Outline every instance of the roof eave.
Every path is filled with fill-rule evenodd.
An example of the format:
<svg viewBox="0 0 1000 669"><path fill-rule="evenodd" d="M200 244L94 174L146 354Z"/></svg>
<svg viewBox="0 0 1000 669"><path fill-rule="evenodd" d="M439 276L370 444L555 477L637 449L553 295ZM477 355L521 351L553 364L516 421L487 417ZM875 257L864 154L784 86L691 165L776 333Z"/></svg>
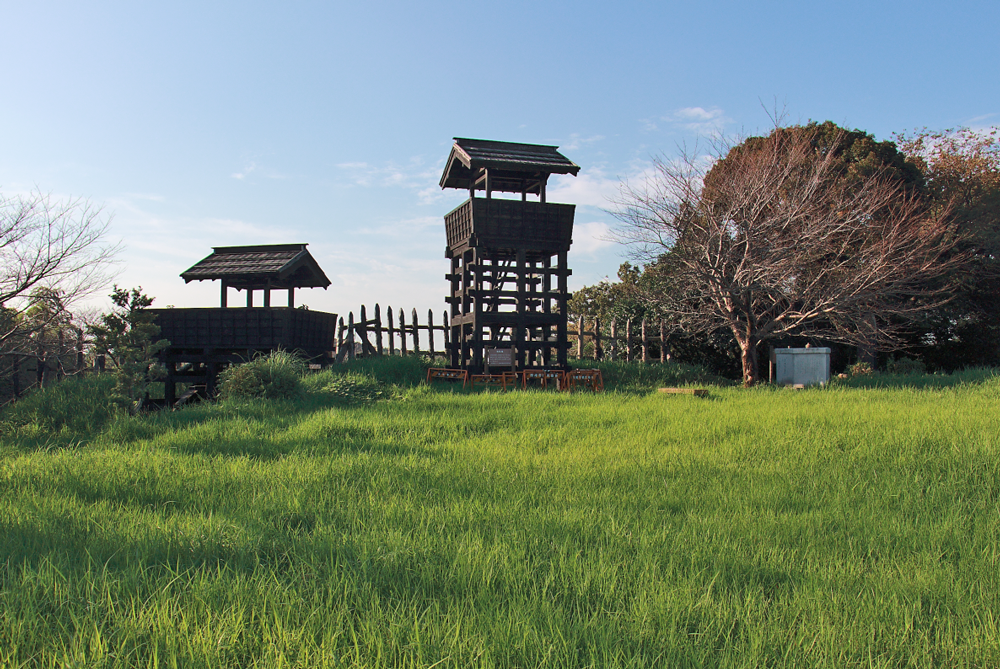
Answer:
<svg viewBox="0 0 1000 669"><path fill-rule="evenodd" d="M447 160L444 171L440 180L439 184L442 189L448 187L446 184L449 179L455 160L461 162L467 169L471 169L471 158L456 142L452 147Z"/></svg>

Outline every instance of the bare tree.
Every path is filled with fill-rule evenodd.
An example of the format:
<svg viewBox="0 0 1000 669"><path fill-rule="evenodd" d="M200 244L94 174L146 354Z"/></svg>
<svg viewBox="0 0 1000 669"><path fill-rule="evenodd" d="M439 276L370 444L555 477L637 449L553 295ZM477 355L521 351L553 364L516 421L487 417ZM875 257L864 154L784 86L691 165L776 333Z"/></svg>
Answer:
<svg viewBox="0 0 1000 669"><path fill-rule="evenodd" d="M17 340L66 319L69 309L76 300L106 286L110 278L113 258L118 250L117 245L107 243L109 219L100 208L83 199L55 200L49 195L37 192L24 196L0 197L0 337L0 344L8 347Z"/></svg>
<svg viewBox="0 0 1000 669"><path fill-rule="evenodd" d="M930 308L947 298L943 278L961 256L949 252L956 243L947 210L931 210L889 163L868 159L849 164L843 157L848 135L831 124L777 128L767 137L754 137L736 146L717 145L711 161L689 154L676 161L656 160L654 175L639 187L623 184L615 213L620 222L619 240L632 244L638 258L662 279L646 297L682 331L689 333L708 333L724 328L732 332L741 350L744 385L759 381L758 346L772 338L792 334L813 334L830 339L865 344L894 342L899 318Z"/></svg>

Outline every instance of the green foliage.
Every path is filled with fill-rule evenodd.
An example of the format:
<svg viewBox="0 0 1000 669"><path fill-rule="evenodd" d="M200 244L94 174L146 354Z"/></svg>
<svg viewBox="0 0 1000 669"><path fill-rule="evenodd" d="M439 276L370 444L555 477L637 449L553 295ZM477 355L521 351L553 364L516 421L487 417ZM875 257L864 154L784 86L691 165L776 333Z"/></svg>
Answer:
<svg viewBox="0 0 1000 669"><path fill-rule="evenodd" d="M321 393L332 398L336 403L345 404L361 404L383 399L389 399L395 396L393 388L368 375L353 373L342 373L344 374L329 375L329 379L320 389Z"/></svg>
<svg viewBox="0 0 1000 669"><path fill-rule="evenodd" d="M865 361L859 361L848 366L847 373L851 376L862 376L874 373L874 369L870 363Z"/></svg>
<svg viewBox="0 0 1000 669"><path fill-rule="evenodd" d="M114 306L112 312L101 316L99 322L88 326L88 333L93 337L93 348L96 355L104 355L113 363L116 382L115 391L118 396L132 403L133 409L138 408L147 392L151 379L156 373L156 354L171 344L166 340L155 340L161 330L155 323L155 316L148 311L154 299L143 294L141 287L130 289L122 289L115 285L111 296Z"/></svg>
<svg viewBox="0 0 1000 669"><path fill-rule="evenodd" d="M11 403L0 412L0 434L8 436L17 435L44 438L58 436L72 436L89 437L100 432L111 419L124 408L123 403L114 394L115 379L107 374L102 376L71 377L30 393L16 402Z"/></svg>
<svg viewBox="0 0 1000 669"><path fill-rule="evenodd" d="M221 400L234 399L250 399L254 398L287 400L302 397L301 378L308 368L300 356L284 350L276 350L267 355L257 357L247 363L230 366L219 374L219 395Z"/></svg>
<svg viewBox="0 0 1000 669"><path fill-rule="evenodd" d="M904 356L899 358L890 358L886 365L886 369L888 373L893 374L907 375L914 374L924 374L926 371L926 365L921 361Z"/></svg>
<svg viewBox="0 0 1000 669"><path fill-rule="evenodd" d="M961 128L936 132L926 130L896 136L911 163L923 173L932 205L939 209L949 209L956 223L959 241L955 252L967 255L971 263L952 276L954 298L926 315L911 326L906 346L907 353L921 358L931 369L949 371L969 366L990 366L1000 364L1000 300L995 299L1000 290L1000 128L982 131Z"/></svg>
<svg viewBox="0 0 1000 669"><path fill-rule="evenodd" d="M655 318L655 314L641 298L643 285L647 278L642 269L627 262L620 265L618 272L618 282L612 282L605 279L592 286L586 286L574 292L568 303L569 317L574 320L582 316L588 319L598 318L607 325L613 318L623 322L627 319Z"/></svg>

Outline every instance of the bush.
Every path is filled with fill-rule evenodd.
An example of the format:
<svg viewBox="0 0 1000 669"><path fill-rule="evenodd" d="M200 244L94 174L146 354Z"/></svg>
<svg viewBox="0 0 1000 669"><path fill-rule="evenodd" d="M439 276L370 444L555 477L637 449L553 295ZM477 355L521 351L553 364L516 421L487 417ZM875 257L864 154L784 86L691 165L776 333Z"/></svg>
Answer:
<svg viewBox="0 0 1000 669"><path fill-rule="evenodd" d="M872 365L867 362L859 361L849 366L847 372L852 377L870 375L874 372Z"/></svg>
<svg viewBox="0 0 1000 669"><path fill-rule="evenodd" d="M119 288L116 284L110 297L115 305L111 313L101 315L99 322L88 326L88 332L92 336L95 354L107 356L113 364L116 383L115 391L130 403L130 410L134 412L141 408L159 368L156 364L156 355L171 343L165 339L156 340L161 330L155 323L155 316L148 310L154 299L142 293L141 287L128 290Z"/></svg>
<svg viewBox="0 0 1000 669"><path fill-rule="evenodd" d="M886 368L888 373L901 375L920 374L926 373L926 366L922 361L906 357L903 357L898 359L892 358L888 361Z"/></svg>
<svg viewBox="0 0 1000 669"><path fill-rule="evenodd" d="M295 354L279 349L265 356L260 356L247 363L229 367L219 375L219 395L221 399L244 399L253 398L276 399L296 399L302 396L301 378L307 369L306 363Z"/></svg>

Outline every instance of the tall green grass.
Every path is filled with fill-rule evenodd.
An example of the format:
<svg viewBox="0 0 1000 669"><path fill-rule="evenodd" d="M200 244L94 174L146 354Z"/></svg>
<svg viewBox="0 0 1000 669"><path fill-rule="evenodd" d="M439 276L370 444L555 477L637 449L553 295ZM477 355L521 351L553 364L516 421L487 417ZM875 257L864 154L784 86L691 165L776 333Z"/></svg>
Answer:
<svg viewBox="0 0 1000 669"><path fill-rule="evenodd" d="M991 667L1000 661L1000 460L998 456L1000 381L985 375L946 387L784 389L713 387L709 399L632 391L569 395L544 391L464 393L421 384L413 370L386 382L370 369L343 368L305 378L306 398L296 402L232 401L146 416L116 416L87 436L55 448L30 435L7 435L0 477L0 666L104 666L723 667Z"/></svg>

